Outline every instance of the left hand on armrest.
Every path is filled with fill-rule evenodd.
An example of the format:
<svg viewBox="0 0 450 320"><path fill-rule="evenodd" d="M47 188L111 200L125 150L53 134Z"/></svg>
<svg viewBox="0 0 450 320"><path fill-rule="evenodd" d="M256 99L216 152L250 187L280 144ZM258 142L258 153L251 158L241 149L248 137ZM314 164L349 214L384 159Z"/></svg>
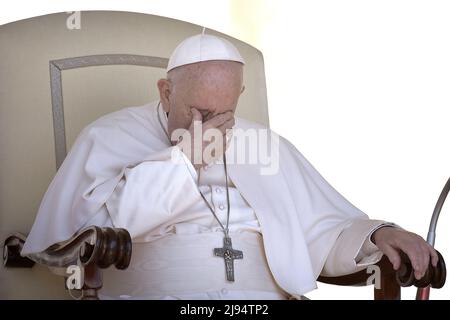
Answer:
<svg viewBox="0 0 450 320"><path fill-rule="evenodd" d="M431 256L432 265L436 266L438 262L438 256L433 247L426 242L423 238L416 234L400 229L392 227L383 227L373 232L371 239L377 246L389 259L395 270L398 270L401 262L399 250L403 251L409 258L414 269L415 278L418 279L422 278L427 270Z"/></svg>

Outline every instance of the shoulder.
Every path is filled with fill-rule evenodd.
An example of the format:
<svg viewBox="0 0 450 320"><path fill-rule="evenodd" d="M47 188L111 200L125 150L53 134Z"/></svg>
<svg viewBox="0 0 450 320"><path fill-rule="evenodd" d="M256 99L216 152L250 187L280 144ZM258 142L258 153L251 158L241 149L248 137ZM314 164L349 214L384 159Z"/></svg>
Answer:
<svg viewBox="0 0 450 320"><path fill-rule="evenodd" d="M271 132L270 128L265 125L255 122L238 117L235 117L235 128L244 129L244 130L249 129L261 129L270 130Z"/></svg>
<svg viewBox="0 0 450 320"><path fill-rule="evenodd" d="M91 123L82 130L87 131L99 129L117 128L117 125L126 124L143 124L148 123L150 119L150 114L154 103L150 103L142 106L136 106L124 108L114 112L112 112L102 116Z"/></svg>
<svg viewBox="0 0 450 320"><path fill-rule="evenodd" d="M253 130L259 137L261 133L265 133L264 136L268 137L275 138L281 147L296 148L288 140L271 129L266 125L265 125L245 119L236 116L236 124L233 130L241 130L247 132L247 136Z"/></svg>
<svg viewBox="0 0 450 320"><path fill-rule="evenodd" d="M154 145L158 147L158 128L155 124L153 112L156 110L156 106L153 102L145 105L129 107L104 115L94 121L88 125L78 134L77 138L71 148L70 154L84 151L93 152L100 149L104 151L113 152L122 154L124 150L143 150L146 152L150 152Z"/></svg>

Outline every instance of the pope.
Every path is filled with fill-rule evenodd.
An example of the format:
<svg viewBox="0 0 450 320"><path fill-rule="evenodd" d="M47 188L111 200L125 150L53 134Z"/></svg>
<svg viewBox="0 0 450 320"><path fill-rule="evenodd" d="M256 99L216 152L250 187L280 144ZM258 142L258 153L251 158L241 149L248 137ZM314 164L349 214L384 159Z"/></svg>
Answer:
<svg viewBox="0 0 450 320"><path fill-rule="evenodd" d="M206 33L184 39L170 57L166 78L158 80L159 100L142 106L126 108L102 117L83 129L45 194L33 227L21 254L31 256L58 242L68 239L85 227L92 225L126 228L133 238L133 253L130 267L125 271L106 270L102 297L121 299L281 299L300 296L316 288L316 280L319 275L336 276L355 272L379 261L383 254L389 258L395 269L399 268L401 250L411 259L416 279L423 277L430 262L436 266L438 258L435 250L420 237L392 223L371 219L338 193L314 168L291 143L264 126L235 116L238 100L244 90L243 75L245 62L236 48L227 40Z"/></svg>

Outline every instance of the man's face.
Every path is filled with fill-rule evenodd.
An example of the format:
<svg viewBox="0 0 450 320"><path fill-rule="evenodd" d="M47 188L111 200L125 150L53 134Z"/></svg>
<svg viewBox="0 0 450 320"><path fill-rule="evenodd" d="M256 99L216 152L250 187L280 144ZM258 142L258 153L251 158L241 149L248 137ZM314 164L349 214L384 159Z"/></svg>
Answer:
<svg viewBox="0 0 450 320"><path fill-rule="evenodd" d="M169 113L168 118L168 129L170 137L174 130L181 128L188 129L192 121L192 108L196 108L201 113L203 118L203 122L207 121L217 115L230 111L234 113L236 108L239 97L242 91L242 77L243 67L241 63L226 61L208 61L181 67L179 71L175 69L169 73L170 90L166 103L162 100L164 110Z"/></svg>

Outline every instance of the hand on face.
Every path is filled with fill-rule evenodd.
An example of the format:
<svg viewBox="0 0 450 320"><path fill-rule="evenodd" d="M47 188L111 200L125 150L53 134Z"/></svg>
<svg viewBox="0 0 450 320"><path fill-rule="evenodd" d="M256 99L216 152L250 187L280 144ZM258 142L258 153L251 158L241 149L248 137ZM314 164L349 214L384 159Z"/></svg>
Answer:
<svg viewBox="0 0 450 320"><path fill-rule="evenodd" d="M429 266L430 258L433 266L436 266L438 262L438 256L434 248L427 243L423 238L416 234L400 229L392 227L382 227L373 233L372 238L377 246L389 259L395 270L399 269L401 261L399 252L402 251L408 256L412 264L414 270L415 278L420 279L424 276Z"/></svg>
<svg viewBox="0 0 450 320"><path fill-rule="evenodd" d="M231 110L211 117L207 116L204 120L201 113L195 108L191 108L192 118L189 128L181 137L177 143L192 163L196 169L198 169L222 157L228 146L228 142L231 132L231 130L235 123L234 114Z"/></svg>

